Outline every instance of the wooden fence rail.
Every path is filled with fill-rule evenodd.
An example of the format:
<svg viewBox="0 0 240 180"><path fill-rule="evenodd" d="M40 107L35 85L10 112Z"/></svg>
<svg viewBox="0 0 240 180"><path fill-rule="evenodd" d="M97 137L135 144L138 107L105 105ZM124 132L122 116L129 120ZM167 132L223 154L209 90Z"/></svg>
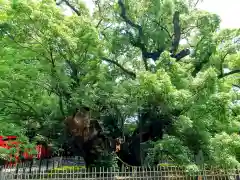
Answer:
<svg viewBox="0 0 240 180"><path fill-rule="evenodd" d="M203 168L199 171L194 173L187 172L186 169L176 166L172 166L168 165L149 168L143 167L122 167L121 170L112 168L110 169L98 168L94 168L89 171L88 172L85 168L83 159L79 157L56 157L56 158L40 160L36 160L19 164L16 166L5 166L1 168L0 176L0 180L12 180L16 179L21 180L28 180L32 179L39 180L41 179L46 180L144 180L209 180L240 180L240 169L229 169L207 168Z"/></svg>
<svg viewBox="0 0 240 180"><path fill-rule="evenodd" d="M160 167L146 168L142 167L134 168L125 168L120 171L117 169L92 168L91 173L84 168L74 167L76 168L63 168L59 167L51 170L44 170L40 172L36 169L31 171L32 172L20 170L17 173L13 171L12 172L2 171L0 175L0 180L12 180L16 179L20 180L21 179L28 180L33 179L38 180L42 179L49 180L144 180L204 180L240 180L239 176L240 174L240 169L222 170L217 169L213 168L209 169L205 169L198 172L192 173L188 173L183 168L177 167Z"/></svg>

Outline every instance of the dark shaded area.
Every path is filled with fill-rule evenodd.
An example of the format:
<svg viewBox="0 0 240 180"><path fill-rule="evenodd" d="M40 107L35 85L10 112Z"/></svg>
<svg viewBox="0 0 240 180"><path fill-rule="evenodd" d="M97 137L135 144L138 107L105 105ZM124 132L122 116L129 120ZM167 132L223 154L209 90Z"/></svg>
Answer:
<svg viewBox="0 0 240 180"><path fill-rule="evenodd" d="M110 154L115 148L115 141L110 138L106 136L99 123L97 120L90 120L90 125L89 127L85 127L82 129L88 128L87 134L81 135L81 133L76 135L72 134L72 129L66 129L67 131L66 135L68 136L67 139L67 143L69 154L77 156L82 156L84 159L87 168L94 166L98 166L99 161L101 161L104 156ZM90 109L85 107L84 110L87 111L91 110ZM71 117L74 118L74 115Z"/></svg>
<svg viewBox="0 0 240 180"><path fill-rule="evenodd" d="M124 127L119 126L119 119L114 115L106 115L101 117L102 125L96 120L90 120L90 128L91 130L87 137L76 136L68 135L72 133L67 132L68 136L67 140L68 144L66 146L70 152L68 155L82 156L86 163L87 167L97 166L97 160L102 158L105 154L110 154L115 151L120 160L118 161L118 165L120 168L123 162L126 165L137 166L141 166L145 157L147 156L146 151L140 150L140 144L149 141L156 141L162 138L164 133L171 131L171 126L175 116L179 115L181 111L179 110L172 111L168 111L166 107L162 104L158 104L151 101L138 113L138 124L136 128L132 134L124 134ZM125 142L120 142L120 151L116 151L116 147L118 143L118 138L122 138L125 139ZM121 117L121 112L116 110L116 115ZM90 108L84 108L84 111L90 111ZM78 111L83 108L79 108L75 111ZM104 126L104 130L102 127L100 126ZM72 117L74 118L74 114Z"/></svg>
<svg viewBox="0 0 240 180"><path fill-rule="evenodd" d="M146 157L147 154L143 152L143 154L141 154L140 149L140 144L149 141L155 141L160 139L163 137L164 131L168 125L168 124L163 123L165 122L160 120L156 120L144 126L143 125L142 132L139 127L135 130L134 134L129 138L130 139L122 144L121 145L121 149L117 154L121 159L123 161L127 164L131 165L132 166L141 166L142 164L141 156ZM121 162L119 162L119 165L121 165Z"/></svg>

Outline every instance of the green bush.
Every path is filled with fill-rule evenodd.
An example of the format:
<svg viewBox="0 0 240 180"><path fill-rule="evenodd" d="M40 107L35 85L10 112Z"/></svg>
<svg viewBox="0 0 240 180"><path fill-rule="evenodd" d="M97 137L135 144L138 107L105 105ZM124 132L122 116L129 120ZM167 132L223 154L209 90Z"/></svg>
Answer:
<svg viewBox="0 0 240 180"><path fill-rule="evenodd" d="M81 166L64 166L55 168L51 170L48 174L48 176L52 177L54 174L60 174L70 172L76 171L80 171L81 173L81 170L85 170L87 168L83 165Z"/></svg>

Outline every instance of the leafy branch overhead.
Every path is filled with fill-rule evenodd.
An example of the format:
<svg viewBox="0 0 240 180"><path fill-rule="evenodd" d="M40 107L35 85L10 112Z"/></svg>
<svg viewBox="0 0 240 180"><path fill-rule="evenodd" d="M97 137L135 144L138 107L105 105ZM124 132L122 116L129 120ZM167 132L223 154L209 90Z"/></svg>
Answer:
<svg viewBox="0 0 240 180"><path fill-rule="evenodd" d="M158 49L154 49L150 51L148 43L146 43L144 39L148 38L144 33L144 28L140 25L133 22L127 15L127 10L123 1L124 0L118 0L118 5L120 8L120 16L125 23L137 31L137 36L133 35L132 31L126 30L129 40L130 44L134 47L140 49L142 55L142 59L144 63L145 70L150 70L149 68L148 59L151 59L155 61L158 60L161 55L165 50L169 50L171 57L176 59L176 61L179 61L190 54L190 48L184 48L178 52L180 40L182 40L181 36L184 32L181 27L180 12L177 10L173 13L172 18L172 26L173 31L172 33L163 25L157 23L157 26L161 29L165 31L172 40L171 47L169 48L165 46L159 47ZM134 78L136 76L134 71L130 71L118 62L107 57L102 57L101 59L108 62L113 64L120 68L122 71ZM194 77L203 67L208 61L211 56L212 52L209 52L205 60L196 64L195 68L192 73ZM75 3L75 7L71 2L66 0L61 1L57 2L57 6L64 2L68 6L79 16L81 16L80 11L81 10L77 10ZM102 17L96 27L98 27L103 20ZM100 4L96 3L100 10ZM239 71L234 70L233 73L237 73ZM158 22L154 18L153 22ZM219 75L219 78L223 76L224 75ZM198 41L201 42L202 40ZM230 73L226 74L227 75Z"/></svg>
<svg viewBox="0 0 240 180"><path fill-rule="evenodd" d="M136 40L132 38L134 36L130 33L132 32L128 32L130 39L131 44L136 47L137 47L141 50L142 54L142 58L144 62L145 68L147 70L148 70L147 59L150 58L154 60L155 61L157 60L165 49L162 47L153 52L148 52L147 49L148 45L144 43L143 38L144 40L144 34L142 26L136 24L130 20L127 16L126 9L122 0L118 0L118 3L120 7L121 11L120 15L127 24L136 29L137 29L138 33L138 38L137 36ZM177 53L178 48L181 37L181 32L180 21L180 17L179 19L180 13L177 11L176 11L173 16L173 21L174 33L172 41L172 46L170 51L171 53L171 57L176 58L176 60L180 60L186 56L190 54L190 53L189 49L185 49Z"/></svg>

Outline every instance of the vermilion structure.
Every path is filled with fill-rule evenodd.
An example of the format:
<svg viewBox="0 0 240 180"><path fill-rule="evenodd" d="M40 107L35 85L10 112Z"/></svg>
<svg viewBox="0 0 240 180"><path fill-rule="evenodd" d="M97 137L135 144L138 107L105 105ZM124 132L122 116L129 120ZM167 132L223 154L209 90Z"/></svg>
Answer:
<svg viewBox="0 0 240 180"><path fill-rule="evenodd" d="M30 152L34 149L25 148L23 152L21 154L22 158L20 158L20 149L19 149L21 142L17 140L17 136L0 136L0 147L8 149L15 148L16 148L16 150L14 154L9 154L9 160L6 160L4 164L6 166L13 166L22 161L23 160L31 160L34 158L41 159L48 158L51 156L51 152L49 148L47 148L40 144L35 146L35 149L37 152L36 156L29 153Z"/></svg>

